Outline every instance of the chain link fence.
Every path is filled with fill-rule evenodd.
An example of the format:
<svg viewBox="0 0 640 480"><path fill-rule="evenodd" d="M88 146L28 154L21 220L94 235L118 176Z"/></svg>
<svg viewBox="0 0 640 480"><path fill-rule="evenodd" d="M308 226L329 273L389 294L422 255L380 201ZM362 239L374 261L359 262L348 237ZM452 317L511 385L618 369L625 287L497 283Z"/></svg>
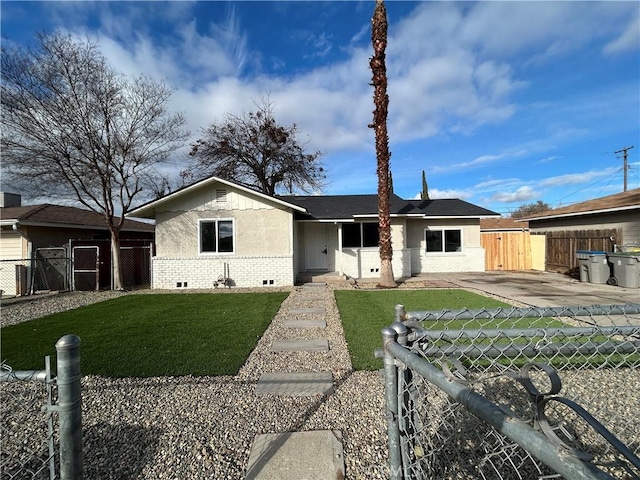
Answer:
<svg viewBox="0 0 640 480"><path fill-rule="evenodd" d="M640 479L640 304L614 306L406 312L402 306L396 307L396 322L383 330L386 393L391 475L395 479L492 479L605 478Z"/></svg>
<svg viewBox="0 0 640 480"><path fill-rule="evenodd" d="M92 246L73 247L71 257L67 249L62 247L36 249L33 258L0 260L0 297L7 298L47 291L94 290L108 287L111 274L110 264L101 262L98 256L98 247ZM123 279L123 287L128 289L141 288L151 288L151 269L152 245L121 246L121 268ZM100 278L107 278L101 284Z"/></svg>
<svg viewBox="0 0 640 480"><path fill-rule="evenodd" d="M50 358L45 356L45 370L15 371L3 362L0 369L0 436L3 445L0 451L0 479L5 480L23 479L36 480L80 480L82 476L82 446L79 338L73 335L66 335L56 343L57 357L57 376L52 376Z"/></svg>
<svg viewBox="0 0 640 480"><path fill-rule="evenodd" d="M45 371L13 371L10 366L3 363L0 368L2 383L0 383L2 400L0 404L0 435L3 445L0 451L0 468L2 479L56 479L56 445L58 441L55 434L54 417L49 407L55 403L57 390L51 374L49 357L45 357Z"/></svg>

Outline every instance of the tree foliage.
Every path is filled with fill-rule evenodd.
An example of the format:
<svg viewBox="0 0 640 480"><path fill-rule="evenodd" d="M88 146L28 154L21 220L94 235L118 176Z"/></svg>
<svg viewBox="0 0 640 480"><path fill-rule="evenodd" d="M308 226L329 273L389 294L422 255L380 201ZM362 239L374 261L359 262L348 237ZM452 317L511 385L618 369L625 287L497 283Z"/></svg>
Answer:
<svg viewBox="0 0 640 480"><path fill-rule="evenodd" d="M422 200L429 200L428 186L426 178L425 172L423 169L422 174L422 188L420 196L421 201Z"/></svg>
<svg viewBox="0 0 640 480"><path fill-rule="evenodd" d="M121 288L119 261L119 232L133 201L158 186L162 177L157 167L187 140L188 133L182 130L185 121L181 115L169 113L167 106L171 93L170 89L145 77L128 78L112 70L94 43L77 41L63 34L39 34L34 47L3 47L1 62L1 117L2 133L1 137L3 173L13 185L26 194L76 201L103 216L112 239L115 287Z"/></svg>
<svg viewBox="0 0 640 480"><path fill-rule="evenodd" d="M511 218L522 218L530 216L539 213L551 210L551 207L546 203L540 200L534 203L522 204L511 213Z"/></svg>
<svg viewBox="0 0 640 480"><path fill-rule="evenodd" d="M322 188L325 177L323 168L319 162L322 152L306 153L297 138L298 130L297 125L284 126L279 124L275 118L272 104L265 98L257 105L257 111L239 114L227 114L224 120L218 123L214 123L202 131L202 137L192 144L190 154L196 161L191 167L183 172L183 178L195 180L215 176L229 180L270 195L274 195L281 190L291 193L296 191L309 192L317 191Z"/></svg>
<svg viewBox="0 0 640 480"><path fill-rule="evenodd" d="M379 287L396 287L392 267L392 252L390 214L390 194L391 190L390 153L388 145L388 137L387 122L389 98L387 92L387 78L385 58L385 53L387 42L387 30L388 26L385 6L383 0L377 0L372 21L372 42L374 54L370 60L370 67L372 71L372 84L374 88L373 98L375 107L373 114L373 123L369 126L374 129L375 135L377 165L378 187L379 246L381 264Z"/></svg>

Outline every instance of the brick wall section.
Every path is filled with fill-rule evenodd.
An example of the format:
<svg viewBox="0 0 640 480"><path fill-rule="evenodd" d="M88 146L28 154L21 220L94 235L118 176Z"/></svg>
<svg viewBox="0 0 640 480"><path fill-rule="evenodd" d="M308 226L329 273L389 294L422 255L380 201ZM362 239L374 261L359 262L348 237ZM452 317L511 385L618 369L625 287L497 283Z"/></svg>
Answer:
<svg viewBox="0 0 640 480"><path fill-rule="evenodd" d="M232 287L290 286L294 284L293 256L230 256L226 257L212 257L178 258L155 257L152 259L153 265L152 289L168 289L185 288L189 288L206 289L215 288L214 284L224 272L224 264L227 264ZM178 287L179 282L182 286Z"/></svg>

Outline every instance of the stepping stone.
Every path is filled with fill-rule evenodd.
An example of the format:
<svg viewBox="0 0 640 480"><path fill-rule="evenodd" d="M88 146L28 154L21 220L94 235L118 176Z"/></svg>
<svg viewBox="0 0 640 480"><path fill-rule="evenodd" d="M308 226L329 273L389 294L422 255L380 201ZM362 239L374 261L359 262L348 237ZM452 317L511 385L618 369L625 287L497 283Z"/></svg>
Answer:
<svg viewBox="0 0 640 480"><path fill-rule="evenodd" d="M345 470L341 431L319 431L295 432L262 434L255 437L251 450L245 480L265 480L269 479L290 480L310 479L319 480L333 480L345 478Z"/></svg>
<svg viewBox="0 0 640 480"><path fill-rule="evenodd" d="M326 320L284 320L284 328L326 328Z"/></svg>
<svg viewBox="0 0 640 480"><path fill-rule="evenodd" d="M322 288L327 286L327 284L323 282L310 282L303 284L303 289L308 289L304 287L308 287L309 289L313 289Z"/></svg>
<svg viewBox="0 0 640 480"><path fill-rule="evenodd" d="M300 373L275 372L273 373L263 373L256 384L255 395L276 395L299 396L328 395L333 393L333 377L331 372L308 372Z"/></svg>
<svg viewBox="0 0 640 480"><path fill-rule="evenodd" d="M321 307L312 307L308 308L291 308L290 311L291 314L323 314L325 313L325 309Z"/></svg>
<svg viewBox="0 0 640 480"><path fill-rule="evenodd" d="M328 340L324 339L312 339L310 340L277 340L273 342L271 350L275 352L290 351L304 351L311 352L320 351L325 352L329 350Z"/></svg>

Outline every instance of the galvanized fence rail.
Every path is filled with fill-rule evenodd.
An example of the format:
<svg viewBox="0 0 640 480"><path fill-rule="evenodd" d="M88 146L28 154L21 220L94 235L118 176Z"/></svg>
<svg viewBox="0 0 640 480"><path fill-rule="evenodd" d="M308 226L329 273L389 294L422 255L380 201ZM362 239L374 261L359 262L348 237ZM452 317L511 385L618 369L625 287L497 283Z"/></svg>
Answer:
<svg viewBox="0 0 640 480"><path fill-rule="evenodd" d="M593 479L607 478L640 479L640 304L607 306L406 312L401 305L396 307L396 321L382 331L383 336L390 471L392 479L540 479L544 478Z"/></svg>
<svg viewBox="0 0 640 480"><path fill-rule="evenodd" d="M74 335L65 335L56 342L57 376L52 376L49 356L45 358L45 370L15 371L3 363L0 372L0 437L3 445L0 451L0 476L1 480L26 479L43 479L80 480L82 476L82 445L80 367L80 339Z"/></svg>

